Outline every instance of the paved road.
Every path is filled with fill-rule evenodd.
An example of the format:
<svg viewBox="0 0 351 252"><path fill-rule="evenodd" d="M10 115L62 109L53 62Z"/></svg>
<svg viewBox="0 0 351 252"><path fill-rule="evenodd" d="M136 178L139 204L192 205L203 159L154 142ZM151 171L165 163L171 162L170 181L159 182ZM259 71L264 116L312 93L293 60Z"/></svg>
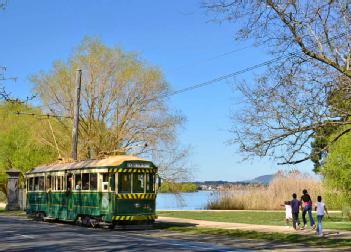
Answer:
<svg viewBox="0 0 351 252"><path fill-rule="evenodd" d="M146 230L130 231L98 229L92 229L73 225L56 223L45 223L24 219L0 216L0 251L79 251L83 250L88 251L243 251L241 249L213 244L209 242L203 242L162 237L161 239L154 236L158 232L164 234L168 232L157 230Z"/></svg>
<svg viewBox="0 0 351 252"><path fill-rule="evenodd" d="M285 244L278 241L262 241L222 236L198 235L179 233L162 230L143 230L131 231L98 229L94 229L67 224L39 222L19 217L0 216L0 251L89 251L256 251L260 250L297 251L321 251L325 249L317 248L309 248L302 244ZM335 251L335 249L326 249L326 251Z"/></svg>

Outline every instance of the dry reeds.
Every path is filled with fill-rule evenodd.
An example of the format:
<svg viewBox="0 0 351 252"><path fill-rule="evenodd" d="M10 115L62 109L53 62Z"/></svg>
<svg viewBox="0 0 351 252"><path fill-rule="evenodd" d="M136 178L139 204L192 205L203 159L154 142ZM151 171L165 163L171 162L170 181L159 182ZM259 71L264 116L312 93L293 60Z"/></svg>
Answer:
<svg viewBox="0 0 351 252"><path fill-rule="evenodd" d="M300 197L303 189L307 189L313 201L316 201L317 196L323 194L321 182L306 174L302 174L299 172L294 170L287 172L278 172L275 176L270 184L266 186L260 185L235 186L219 192L216 196L209 200L207 208L209 209L254 210L276 210L283 209L281 205L286 201L292 199L292 193L296 193Z"/></svg>

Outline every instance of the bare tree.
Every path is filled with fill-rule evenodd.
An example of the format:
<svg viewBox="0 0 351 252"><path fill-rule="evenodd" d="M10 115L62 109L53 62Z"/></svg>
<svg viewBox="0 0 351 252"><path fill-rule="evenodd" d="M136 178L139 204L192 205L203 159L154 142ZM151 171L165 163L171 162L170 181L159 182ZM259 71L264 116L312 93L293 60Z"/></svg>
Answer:
<svg viewBox="0 0 351 252"><path fill-rule="evenodd" d="M171 144L167 144L153 153L153 159L158 165L159 171L158 171L160 175L164 180L172 182L178 182L191 181L193 169L189 165L189 161L188 159L190 151L190 147L184 148L180 148L176 142Z"/></svg>
<svg viewBox="0 0 351 252"><path fill-rule="evenodd" d="M6 0L0 0L0 10L4 10L6 8L7 4L8 1Z"/></svg>
<svg viewBox="0 0 351 252"><path fill-rule="evenodd" d="M256 45L265 45L275 58L270 65L265 73L255 80L255 85L243 82L239 88L244 95L247 105L238 115L233 115L234 125L232 131L234 135L232 142L240 144L241 150L249 154L277 158L282 164L295 164L310 159L315 153L311 150L310 143L315 137L317 132L326 127L338 127L339 131L329 142L335 142L344 134L350 131L349 111L348 106L341 106L331 99L333 93L342 90L343 98L350 97L351 77L350 61L351 55L351 5L350 1L260 1L215 0L204 2L204 6L210 13L215 15L215 20L232 22L240 26L235 36L238 40L254 39ZM329 145L325 145L319 152L325 151Z"/></svg>

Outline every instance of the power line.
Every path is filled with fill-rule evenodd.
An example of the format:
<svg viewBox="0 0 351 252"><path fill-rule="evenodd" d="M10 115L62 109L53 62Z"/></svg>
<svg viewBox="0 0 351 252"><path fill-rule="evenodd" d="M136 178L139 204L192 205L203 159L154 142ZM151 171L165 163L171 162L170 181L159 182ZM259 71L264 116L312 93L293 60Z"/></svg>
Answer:
<svg viewBox="0 0 351 252"><path fill-rule="evenodd" d="M281 56L261 63L235 72L229 73L231 74L224 75L208 81L197 84L181 89L177 90L173 92L162 94L159 97L164 98L175 95L190 91L196 89L204 87L226 79L231 78L237 75L244 74L242 73L248 72L261 67L266 66L279 60L285 58L293 57L291 54L289 57Z"/></svg>
<svg viewBox="0 0 351 252"><path fill-rule="evenodd" d="M24 112L18 111L16 112L15 113L15 114L20 115L26 115L31 116L44 117L51 118L49 117L56 118L68 118L72 119L72 117L70 116L57 115L53 114L40 114L34 113Z"/></svg>
<svg viewBox="0 0 351 252"><path fill-rule="evenodd" d="M209 62L225 56L233 54L247 49L253 47L251 46L247 46L243 47L228 51L222 53L211 57L206 59L201 60L195 60L191 62L190 62L193 68L194 64L197 64L205 62ZM188 67L188 65L180 65L182 66L175 67L174 70L177 71L182 69L186 67Z"/></svg>
<svg viewBox="0 0 351 252"><path fill-rule="evenodd" d="M214 79L197 84L189 86L185 88L181 89L168 93L161 94L159 97L164 98L179 94L203 87L208 86L217 82L245 73L261 67L269 65L273 63L282 59L287 59L300 55L300 53L290 53L287 55L283 55L261 63L243 69L229 74L218 77ZM348 34L346 33L342 33L331 38L328 40L332 40L343 37ZM322 43L323 44L327 43L326 42L326 41ZM157 98L153 98L152 100L156 99Z"/></svg>
<svg viewBox="0 0 351 252"><path fill-rule="evenodd" d="M7 72L7 67L5 66L0 66L0 81L4 81L11 80L15 82L17 81L17 77L6 77L5 74L6 70Z"/></svg>
<svg viewBox="0 0 351 252"><path fill-rule="evenodd" d="M269 65L282 59L289 59L289 58L301 55L301 53L290 53L287 55L283 55L255 65L230 73L226 75L221 76L208 81L189 86L188 87L171 92L166 92L168 93L161 94L157 97L146 99L146 101L149 101L154 100L158 98L164 98L172 96L190 91L207 86L208 86L223 80L234 77L241 74ZM44 115L29 113L17 112L17 114L25 114L41 116L61 117L66 118L71 118L73 117L66 116L54 115L48 114ZM345 32L335 36L328 40L332 40L343 37L348 34ZM326 41L321 43L323 44L327 42Z"/></svg>

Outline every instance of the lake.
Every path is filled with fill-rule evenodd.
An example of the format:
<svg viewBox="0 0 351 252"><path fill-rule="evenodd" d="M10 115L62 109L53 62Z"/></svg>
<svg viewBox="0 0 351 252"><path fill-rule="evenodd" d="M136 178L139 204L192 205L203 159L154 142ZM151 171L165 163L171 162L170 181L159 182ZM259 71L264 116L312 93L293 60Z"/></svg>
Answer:
<svg viewBox="0 0 351 252"><path fill-rule="evenodd" d="M205 208L209 199L217 193L213 191L197 191L199 192L183 193L176 194L170 193L158 193L156 201L156 209L159 210L200 210Z"/></svg>

